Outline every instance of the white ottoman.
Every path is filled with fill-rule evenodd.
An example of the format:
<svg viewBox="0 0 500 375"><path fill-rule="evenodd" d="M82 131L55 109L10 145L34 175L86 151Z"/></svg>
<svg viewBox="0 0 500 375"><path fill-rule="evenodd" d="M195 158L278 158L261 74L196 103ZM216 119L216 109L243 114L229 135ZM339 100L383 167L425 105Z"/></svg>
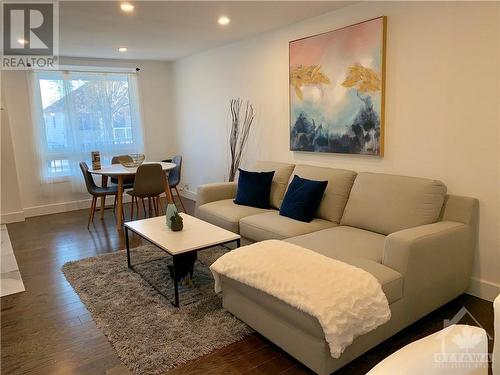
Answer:
<svg viewBox="0 0 500 375"><path fill-rule="evenodd" d="M397 351L374 367L367 375L475 375L488 375L488 339L485 329L464 325L452 325L442 330L410 344Z"/></svg>

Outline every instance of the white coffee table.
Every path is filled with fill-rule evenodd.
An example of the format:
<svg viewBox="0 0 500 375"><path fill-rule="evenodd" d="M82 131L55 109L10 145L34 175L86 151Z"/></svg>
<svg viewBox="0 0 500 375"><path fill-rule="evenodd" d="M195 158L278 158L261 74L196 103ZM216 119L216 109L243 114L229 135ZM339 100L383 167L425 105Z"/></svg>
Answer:
<svg viewBox="0 0 500 375"><path fill-rule="evenodd" d="M129 230L150 242L173 257L173 268L174 290L175 295L174 306L179 307L178 281L176 277L176 259L180 255L203 250L217 245L221 245L236 241L236 246L240 247L240 235L229 231L184 213L180 213L183 219L183 223L184 227L182 231L174 232L166 226L166 217L162 216L146 219L128 222L124 224L126 243L128 268L132 269L129 242Z"/></svg>

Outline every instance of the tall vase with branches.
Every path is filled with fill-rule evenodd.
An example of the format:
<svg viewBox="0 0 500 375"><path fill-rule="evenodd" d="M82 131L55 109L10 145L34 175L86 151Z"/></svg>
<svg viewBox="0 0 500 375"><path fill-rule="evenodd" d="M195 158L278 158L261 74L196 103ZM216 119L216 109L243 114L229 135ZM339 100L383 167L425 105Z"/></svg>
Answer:
<svg viewBox="0 0 500 375"><path fill-rule="evenodd" d="M247 100L243 110L243 100L239 98L230 100L230 108L232 124L229 138L229 142L231 157L231 161L229 173L229 180L230 182L234 181L236 173L239 167L243 153L244 153L250 131L255 115L254 106Z"/></svg>

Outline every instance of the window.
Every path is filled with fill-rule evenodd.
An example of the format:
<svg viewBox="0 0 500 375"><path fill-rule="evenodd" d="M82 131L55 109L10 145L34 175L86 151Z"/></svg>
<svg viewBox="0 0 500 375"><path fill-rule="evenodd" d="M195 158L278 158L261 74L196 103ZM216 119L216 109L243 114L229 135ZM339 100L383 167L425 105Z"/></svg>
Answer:
<svg viewBox="0 0 500 375"><path fill-rule="evenodd" d="M78 163L83 160L90 162L90 152L99 150L102 162L109 162L113 155L142 152L143 146L135 73L109 73L48 71L50 72L34 72L33 91L35 114L35 123L38 145L42 179L46 181L64 178L82 178Z"/></svg>

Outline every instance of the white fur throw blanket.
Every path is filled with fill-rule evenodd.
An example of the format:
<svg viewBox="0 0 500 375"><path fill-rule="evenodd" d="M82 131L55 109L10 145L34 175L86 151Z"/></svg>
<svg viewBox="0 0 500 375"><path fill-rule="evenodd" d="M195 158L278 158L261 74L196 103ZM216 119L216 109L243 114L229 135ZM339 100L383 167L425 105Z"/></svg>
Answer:
<svg viewBox="0 0 500 375"><path fill-rule="evenodd" d="M215 289L217 293L221 291L220 274L262 291L318 319L330 348L331 356L338 359L347 346L357 337L371 331L389 320L391 315L387 299L377 279L368 272L340 261L335 260L299 246L278 240L268 240L239 248L223 255L210 267L215 279Z"/></svg>

